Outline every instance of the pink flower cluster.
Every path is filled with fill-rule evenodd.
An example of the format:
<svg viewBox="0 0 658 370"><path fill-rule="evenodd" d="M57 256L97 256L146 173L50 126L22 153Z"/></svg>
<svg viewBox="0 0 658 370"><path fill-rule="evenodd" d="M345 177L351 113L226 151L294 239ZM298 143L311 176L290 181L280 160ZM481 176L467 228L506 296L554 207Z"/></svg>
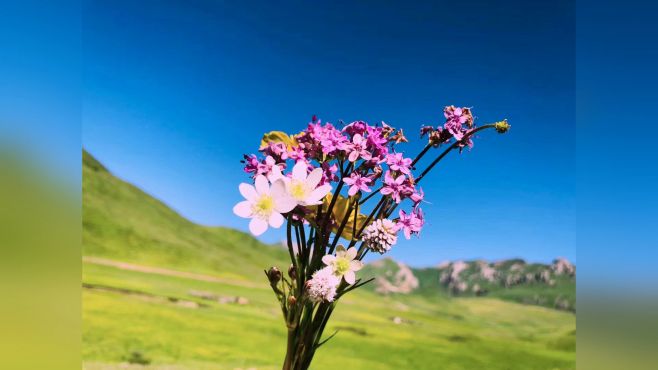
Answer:
<svg viewBox="0 0 658 370"><path fill-rule="evenodd" d="M452 105L444 108L445 123L441 126L435 128L432 126L422 126L420 132L422 137L428 135L430 142L436 146L450 142L453 138L459 143L460 151L467 146L472 149L473 145L472 136L466 136L475 128L474 123L474 117L470 109L466 107L456 107Z"/></svg>
<svg viewBox="0 0 658 370"><path fill-rule="evenodd" d="M382 180L377 190L382 195L391 198L397 205L406 199L411 199L415 210L401 218L400 226L406 236L417 234L422 226L422 214L418 206L424 196L422 189L416 188L412 173L412 159L395 150L396 145L406 141L402 132L384 123L372 125L362 121L355 121L339 128L330 123L324 123L314 116L305 130L291 138L291 144L280 141L268 141L260 150L261 156L253 154L243 155L244 171L254 176L263 175L272 182L281 177L285 169L301 162L306 164L308 173L316 168L322 168L322 176L319 185L330 184L334 182L344 183L349 197L359 196L363 193L372 193L376 182ZM304 206L297 210L296 220L303 217ZM458 113L464 116L463 112L453 112L451 117ZM341 220L329 220L335 224ZM450 118L451 122L462 120Z"/></svg>

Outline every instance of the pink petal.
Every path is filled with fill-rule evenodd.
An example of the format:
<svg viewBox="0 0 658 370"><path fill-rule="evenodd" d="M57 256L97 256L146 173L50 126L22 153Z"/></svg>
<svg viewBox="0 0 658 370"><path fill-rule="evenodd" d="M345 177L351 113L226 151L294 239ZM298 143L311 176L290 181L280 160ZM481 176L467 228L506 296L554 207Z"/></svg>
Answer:
<svg viewBox="0 0 658 370"><path fill-rule="evenodd" d="M348 249L347 250L345 255L348 259L352 260L356 257L357 251L357 249L353 247Z"/></svg>
<svg viewBox="0 0 658 370"><path fill-rule="evenodd" d="M246 183L241 183L239 186L239 190L241 194L244 198L248 200L253 201L258 197L258 194L254 186Z"/></svg>
<svg viewBox="0 0 658 370"><path fill-rule="evenodd" d="M335 261L336 257L332 255L326 255L322 257L322 261L325 265L329 265L333 262Z"/></svg>
<svg viewBox="0 0 658 370"><path fill-rule="evenodd" d="M355 282L355 273L352 271L348 271L342 276L349 285L353 285Z"/></svg>
<svg viewBox="0 0 658 370"><path fill-rule="evenodd" d="M301 180L305 180L307 176L307 164L303 161L298 161L293 168L292 173L292 177L295 179Z"/></svg>
<svg viewBox="0 0 658 370"><path fill-rule="evenodd" d="M282 195L282 196L274 198L274 207L277 212L282 213L287 213L294 209L298 204L296 200L286 194Z"/></svg>
<svg viewBox="0 0 658 370"><path fill-rule="evenodd" d="M268 223L264 220L260 218L252 218L250 223L249 226L250 231L253 235L258 236L262 234L266 231L268 227Z"/></svg>
<svg viewBox="0 0 658 370"><path fill-rule="evenodd" d="M255 190L260 194L269 194L270 190L269 183L266 177L262 175L258 175L255 179Z"/></svg>
<svg viewBox="0 0 658 370"><path fill-rule="evenodd" d="M354 260L350 262L350 270L354 271L358 271L362 269L364 265L363 262L356 260Z"/></svg>
<svg viewBox="0 0 658 370"><path fill-rule="evenodd" d="M319 183L322 178L322 176L323 172L321 168L315 168L308 176L306 179L306 183L309 189L314 189Z"/></svg>
<svg viewBox="0 0 658 370"><path fill-rule="evenodd" d="M233 208L233 212L238 216L244 218L248 218L252 217L252 205L250 201L244 201L237 203Z"/></svg>
<svg viewBox="0 0 658 370"><path fill-rule="evenodd" d="M328 184L325 184L313 190L309 196L307 204L308 203L315 203L320 202L320 200L326 196L331 190L332 186Z"/></svg>
<svg viewBox="0 0 658 370"><path fill-rule="evenodd" d="M284 221L284 218L280 213L274 212L270 215L269 220L269 225L274 228L280 228Z"/></svg>
<svg viewBox="0 0 658 370"><path fill-rule="evenodd" d="M350 196L354 196L358 191L359 190L357 186L352 186L349 188L348 195Z"/></svg>

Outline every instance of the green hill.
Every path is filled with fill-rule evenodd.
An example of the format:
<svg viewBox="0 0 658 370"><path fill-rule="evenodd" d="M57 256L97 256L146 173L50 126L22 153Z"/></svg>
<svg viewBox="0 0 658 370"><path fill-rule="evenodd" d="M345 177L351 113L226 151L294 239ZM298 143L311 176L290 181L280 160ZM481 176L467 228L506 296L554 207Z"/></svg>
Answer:
<svg viewBox="0 0 658 370"><path fill-rule="evenodd" d="M133 185L119 179L112 174L88 152L83 151L83 255L105 258L146 265L172 268L252 280L263 278L262 270L272 264L286 266L287 252L283 248L265 245L246 233L223 227L206 227L192 223L158 200L152 197Z"/></svg>

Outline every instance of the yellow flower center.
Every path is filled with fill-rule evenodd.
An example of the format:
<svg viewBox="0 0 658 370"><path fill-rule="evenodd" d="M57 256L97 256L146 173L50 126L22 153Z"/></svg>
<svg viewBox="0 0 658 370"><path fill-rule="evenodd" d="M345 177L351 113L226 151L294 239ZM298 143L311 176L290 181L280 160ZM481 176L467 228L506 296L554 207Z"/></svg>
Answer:
<svg viewBox="0 0 658 370"><path fill-rule="evenodd" d="M350 262L348 259L338 257L335 261L335 266L334 264L335 269L335 273L342 276L343 275L350 270Z"/></svg>
<svg viewBox="0 0 658 370"><path fill-rule="evenodd" d="M293 180L290 187L290 195L294 198L298 200L302 200L306 198L307 194L305 183L300 181L295 181Z"/></svg>
<svg viewBox="0 0 658 370"><path fill-rule="evenodd" d="M274 208L274 203L273 198L269 195L263 195L252 205L252 211L255 215L263 217L268 217L272 212Z"/></svg>

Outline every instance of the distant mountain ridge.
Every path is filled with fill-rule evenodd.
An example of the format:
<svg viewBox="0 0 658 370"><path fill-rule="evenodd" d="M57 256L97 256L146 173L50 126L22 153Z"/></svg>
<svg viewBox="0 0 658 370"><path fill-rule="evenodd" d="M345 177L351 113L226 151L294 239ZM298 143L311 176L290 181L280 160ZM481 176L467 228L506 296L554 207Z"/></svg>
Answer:
<svg viewBox="0 0 658 370"><path fill-rule="evenodd" d="M489 296L519 302L575 312L575 284L576 266L564 258L555 259L552 264L528 263L521 259L512 259L493 262L488 262L483 260L443 262L436 267L428 268L413 268L389 258L385 258L369 264L364 270L364 274L375 277L372 289L382 294L442 294L454 296Z"/></svg>

